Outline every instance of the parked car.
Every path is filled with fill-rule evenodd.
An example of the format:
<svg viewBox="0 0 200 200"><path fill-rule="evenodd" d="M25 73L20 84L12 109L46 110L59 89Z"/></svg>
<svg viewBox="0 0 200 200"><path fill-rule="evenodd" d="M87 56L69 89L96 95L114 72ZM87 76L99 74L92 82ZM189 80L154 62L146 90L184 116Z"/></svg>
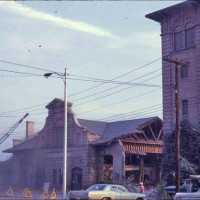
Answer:
<svg viewBox="0 0 200 200"><path fill-rule="evenodd" d="M146 195L142 193L137 193L129 192L124 186L111 184L97 184L90 186L87 190L77 191L70 191L69 194L69 200L144 200L146 199Z"/></svg>
<svg viewBox="0 0 200 200"><path fill-rule="evenodd" d="M197 192L193 192L181 193L176 193L175 197L174 195L174 200L200 200L200 188Z"/></svg>
<svg viewBox="0 0 200 200"><path fill-rule="evenodd" d="M184 182L180 187L180 193L191 192L196 192L200 187L200 176L198 175L191 175L190 178L184 180ZM176 186L168 186L166 187L165 188L165 189L168 195L169 194L170 196L174 196L176 193Z"/></svg>
<svg viewBox="0 0 200 200"><path fill-rule="evenodd" d="M187 190L188 191L184 193L178 192L180 193L176 193L175 197L174 195L174 200L195 200L200 199L200 175L191 175L190 177L192 180L192 182L191 182L186 185Z"/></svg>

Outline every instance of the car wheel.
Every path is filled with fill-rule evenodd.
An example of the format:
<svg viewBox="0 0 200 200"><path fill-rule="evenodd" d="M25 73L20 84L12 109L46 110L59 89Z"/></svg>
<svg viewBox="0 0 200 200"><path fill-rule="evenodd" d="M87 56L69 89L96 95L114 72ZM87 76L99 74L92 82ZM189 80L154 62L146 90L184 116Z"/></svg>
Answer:
<svg viewBox="0 0 200 200"><path fill-rule="evenodd" d="M140 198L140 197L135 200L143 200L143 198Z"/></svg>
<svg viewBox="0 0 200 200"><path fill-rule="evenodd" d="M100 200L111 200L111 198L105 197Z"/></svg>

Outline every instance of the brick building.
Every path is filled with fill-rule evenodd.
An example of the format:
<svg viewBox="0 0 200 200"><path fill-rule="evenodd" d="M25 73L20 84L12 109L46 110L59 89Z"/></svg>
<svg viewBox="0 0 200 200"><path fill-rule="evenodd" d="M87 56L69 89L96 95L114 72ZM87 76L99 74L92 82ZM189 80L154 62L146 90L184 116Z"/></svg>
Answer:
<svg viewBox="0 0 200 200"><path fill-rule="evenodd" d="M67 183L68 189L77 189L84 188L94 183L101 182L118 182L131 175L135 175L135 181L138 182L142 180L151 183L157 183L159 176L159 165L161 160L162 146L162 121L157 117L130 120L114 122L90 121L92 120L77 119L72 110L72 103L68 103L68 160ZM64 121L64 102L59 99L55 99L46 106L48 110L48 115L43 129L37 134L34 133L34 122L26 122L26 136L24 140L13 140L13 147L4 151L8 153L13 153L13 158L0 164L0 187L6 186L27 187L37 189L41 189L45 182L49 182L51 187L62 188L63 151Z"/></svg>
<svg viewBox="0 0 200 200"><path fill-rule="evenodd" d="M200 122L200 69L199 67L200 63L200 59L199 55L200 51L200 1L196 0L188 0L161 10L146 15L146 17L160 23L161 25L162 56L169 56L174 59L182 60L185 62L189 62L189 66L181 66L179 70L179 77L180 99L180 106L181 120L187 120L194 128L199 128ZM172 132L175 128L175 92L174 88L175 76L175 64L163 61L162 66L163 88L163 130L164 134Z"/></svg>

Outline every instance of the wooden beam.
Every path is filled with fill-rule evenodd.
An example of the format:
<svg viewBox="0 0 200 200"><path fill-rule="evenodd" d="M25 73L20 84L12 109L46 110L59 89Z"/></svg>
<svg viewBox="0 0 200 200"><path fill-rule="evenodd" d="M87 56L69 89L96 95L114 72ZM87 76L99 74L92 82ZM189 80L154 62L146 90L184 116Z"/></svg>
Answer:
<svg viewBox="0 0 200 200"><path fill-rule="evenodd" d="M132 141L138 140L137 136L133 135L129 136L134 140Z"/></svg>
<svg viewBox="0 0 200 200"><path fill-rule="evenodd" d="M159 145L163 145L163 141L159 140L155 141L154 140L150 140L146 141L147 140L142 140L134 141L134 142L127 139L121 139L121 142L126 143L141 144L150 144L154 145L158 144Z"/></svg>
<svg viewBox="0 0 200 200"><path fill-rule="evenodd" d="M135 134L137 134L136 132L133 136L138 140L140 140L140 138Z"/></svg>
<svg viewBox="0 0 200 200"><path fill-rule="evenodd" d="M142 133L145 138L145 140L149 140L148 139L144 131Z"/></svg>
<svg viewBox="0 0 200 200"><path fill-rule="evenodd" d="M163 128L161 128L158 135L157 140L159 140L163 130Z"/></svg>
<svg viewBox="0 0 200 200"><path fill-rule="evenodd" d="M156 141L156 138L154 133L152 129L150 124L149 123L149 128L155 141Z"/></svg>

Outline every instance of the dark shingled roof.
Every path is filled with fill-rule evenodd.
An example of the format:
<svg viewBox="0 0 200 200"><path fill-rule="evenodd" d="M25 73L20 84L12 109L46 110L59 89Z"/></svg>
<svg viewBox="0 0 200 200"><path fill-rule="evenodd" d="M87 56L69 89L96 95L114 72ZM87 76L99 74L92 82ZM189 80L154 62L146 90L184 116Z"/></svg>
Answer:
<svg viewBox="0 0 200 200"><path fill-rule="evenodd" d="M14 146L11 148L5 150L2 152L9 153L13 153L13 151L20 151L25 149L28 150L35 149L36 147L35 142L35 138L33 138L28 140L27 140L15 146Z"/></svg>
<svg viewBox="0 0 200 200"><path fill-rule="evenodd" d="M86 127L89 132L97 134L102 136L105 130L109 123L107 122L96 121L92 120L78 119L79 123L83 126Z"/></svg>
<svg viewBox="0 0 200 200"><path fill-rule="evenodd" d="M102 122L86 120L79 120L80 124L86 127L89 132L95 133L101 135L101 139L100 139L97 141L93 142L93 144L100 144L108 142L113 140L114 139L121 137L121 136L136 132L140 132L140 129L139 129L141 126L151 122L151 121L159 119L158 117L149 117L151 118L146 118L130 120L122 121L110 122Z"/></svg>

